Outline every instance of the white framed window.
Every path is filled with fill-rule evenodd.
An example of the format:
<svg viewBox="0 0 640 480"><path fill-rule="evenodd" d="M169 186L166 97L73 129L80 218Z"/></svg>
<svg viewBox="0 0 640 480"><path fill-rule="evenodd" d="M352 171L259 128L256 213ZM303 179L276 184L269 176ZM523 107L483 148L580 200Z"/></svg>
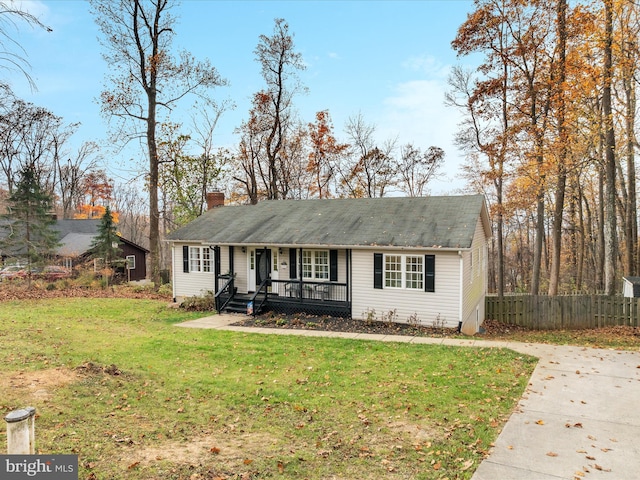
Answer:
<svg viewBox="0 0 640 480"><path fill-rule="evenodd" d="M329 250L303 250L302 255L302 275L304 279L325 280L329 279Z"/></svg>
<svg viewBox="0 0 640 480"><path fill-rule="evenodd" d="M189 271L194 272L211 272L211 252L209 247L195 247L191 246L193 247L189 247Z"/></svg>
<svg viewBox="0 0 640 480"><path fill-rule="evenodd" d="M424 269L423 262L424 258L421 256L405 256L405 288L410 289L418 289L422 290L424 287Z"/></svg>
<svg viewBox="0 0 640 480"><path fill-rule="evenodd" d="M273 249L275 250L272 250L273 264L272 271L278 271L278 265L279 261L278 256L279 258L279 253L277 249Z"/></svg>
<svg viewBox="0 0 640 480"><path fill-rule="evenodd" d="M135 255L127 255L126 258L127 269L132 270L136 268L135 263Z"/></svg>
<svg viewBox="0 0 640 480"><path fill-rule="evenodd" d="M422 256L402 255L384 255L384 284L385 288L424 289L424 259Z"/></svg>
<svg viewBox="0 0 640 480"><path fill-rule="evenodd" d="M392 288L402 288L402 259L401 255L385 255L384 273L385 283L385 287Z"/></svg>

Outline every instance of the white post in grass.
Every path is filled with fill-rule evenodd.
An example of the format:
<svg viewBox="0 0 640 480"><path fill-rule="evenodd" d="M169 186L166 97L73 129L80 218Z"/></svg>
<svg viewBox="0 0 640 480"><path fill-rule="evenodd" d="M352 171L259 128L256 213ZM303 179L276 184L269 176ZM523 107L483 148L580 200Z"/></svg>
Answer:
<svg viewBox="0 0 640 480"><path fill-rule="evenodd" d="M15 410L9 413L4 417L7 424L7 454L19 454L26 455L35 453L35 415L36 409L33 407L26 407L26 408Z"/></svg>

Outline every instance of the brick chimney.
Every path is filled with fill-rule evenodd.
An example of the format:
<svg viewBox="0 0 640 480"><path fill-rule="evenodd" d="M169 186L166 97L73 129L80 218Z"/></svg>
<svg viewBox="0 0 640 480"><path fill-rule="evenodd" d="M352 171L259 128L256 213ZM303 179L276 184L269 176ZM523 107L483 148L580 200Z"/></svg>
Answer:
<svg viewBox="0 0 640 480"><path fill-rule="evenodd" d="M209 210L217 207L224 206L225 196L223 192L216 191L212 192L206 194L207 208Z"/></svg>

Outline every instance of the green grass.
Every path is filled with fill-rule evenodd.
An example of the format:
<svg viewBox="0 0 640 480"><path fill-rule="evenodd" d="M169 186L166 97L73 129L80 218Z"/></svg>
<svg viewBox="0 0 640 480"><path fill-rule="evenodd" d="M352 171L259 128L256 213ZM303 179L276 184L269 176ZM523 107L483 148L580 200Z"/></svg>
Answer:
<svg viewBox="0 0 640 480"><path fill-rule="evenodd" d="M3 302L0 312L0 405L5 412L29 405L37 407L37 451L44 453L78 453L81 479L203 479L215 478L350 479L409 478L413 479L470 478L521 396L536 360L507 350L451 347L188 329L173 325L200 315L168 308L160 301L117 299L51 299L53 300ZM116 366L123 374L113 375L84 366Z"/></svg>

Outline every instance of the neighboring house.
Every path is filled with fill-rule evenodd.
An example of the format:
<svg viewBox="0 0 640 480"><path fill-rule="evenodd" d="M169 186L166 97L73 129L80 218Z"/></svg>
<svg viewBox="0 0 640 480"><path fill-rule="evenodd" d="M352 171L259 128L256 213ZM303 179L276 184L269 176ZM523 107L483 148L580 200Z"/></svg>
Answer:
<svg viewBox="0 0 640 480"><path fill-rule="evenodd" d="M60 244L55 254L62 258L66 266L71 267L79 262L85 261L91 254L91 246L98 233L100 223L100 219L65 219L56 221L54 228L59 232ZM128 271L124 272L132 282L146 279L146 256L150 251L120 236L120 242L121 257L127 261Z"/></svg>
<svg viewBox="0 0 640 480"><path fill-rule="evenodd" d="M91 254L91 245L98 232L100 220L94 219L64 219L57 220L53 227L59 234L59 245L55 252L58 259L65 266L71 268L79 263L86 261ZM122 258L127 260L129 266L128 274L131 281L144 280L146 276L146 257L148 250L120 236L121 243L120 248ZM3 262L10 258L19 259L24 252L15 251L11 252L0 252ZM0 224L0 236L6 235L7 229Z"/></svg>
<svg viewBox="0 0 640 480"><path fill-rule="evenodd" d="M348 316L365 320L380 320L457 327L466 333L475 333L484 319L484 301L487 285L487 246L490 235L490 222L483 195L406 198L285 200L262 201L256 205L215 207L167 237L171 244L174 298L178 303L189 297L215 292L218 311L233 310L257 313L262 309Z"/></svg>
<svg viewBox="0 0 640 480"><path fill-rule="evenodd" d="M630 277L623 277L623 296L625 297L636 298L640 297L640 277L628 276Z"/></svg>

